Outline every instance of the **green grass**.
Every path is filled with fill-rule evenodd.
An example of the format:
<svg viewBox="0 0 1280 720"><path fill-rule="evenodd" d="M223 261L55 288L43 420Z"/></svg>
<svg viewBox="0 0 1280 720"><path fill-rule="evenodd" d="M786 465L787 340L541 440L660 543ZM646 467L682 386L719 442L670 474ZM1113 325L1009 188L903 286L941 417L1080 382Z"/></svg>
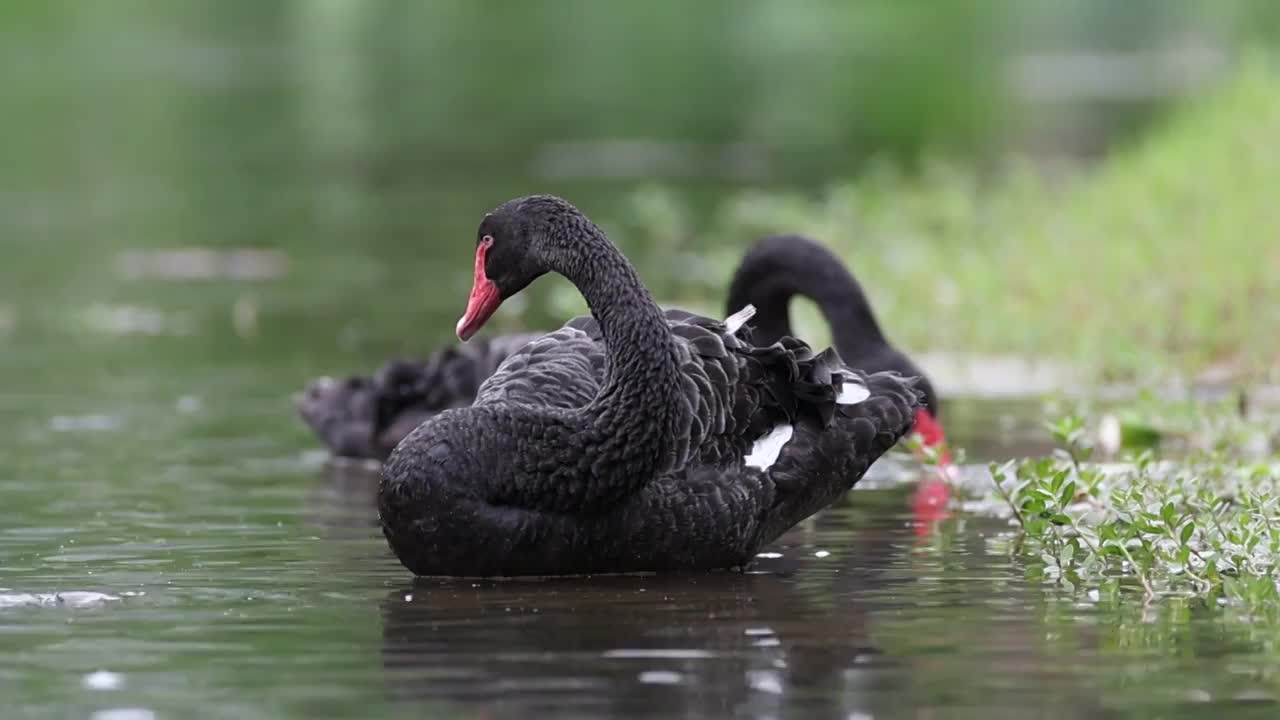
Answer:
<svg viewBox="0 0 1280 720"><path fill-rule="evenodd" d="M1223 85L1176 112L1136 144L1118 151L1094 168L1055 179L1042 168L1016 162L992 179L943 163L927 164L916 174L884 167L814 195L747 193L722 206L708 228L685 230L678 203L657 190L640 194L627 232L670 244L673 233L697 234L699 247L720 248L701 271L693 273L675 289L683 302L717 303L740 253L750 239L776 232L806 233L836 248L865 284L893 338L908 349L1023 354L1067 359L1107 379L1148 379L1166 371L1189 373L1220 365L1255 378L1280 368L1280 111L1280 75L1266 59L1247 59Z"/></svg>

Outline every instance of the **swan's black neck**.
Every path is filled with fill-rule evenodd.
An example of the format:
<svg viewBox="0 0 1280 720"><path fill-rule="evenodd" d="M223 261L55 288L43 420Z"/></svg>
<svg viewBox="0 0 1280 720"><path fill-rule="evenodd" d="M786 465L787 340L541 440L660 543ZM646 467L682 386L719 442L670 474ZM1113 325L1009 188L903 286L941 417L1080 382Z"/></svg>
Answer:
<svg viewBox="0 0 1280 720"><path fill-rule="evenodd" d="M606 365L599 392L591 403L567 414L532 408L507 408L507 418L518 420L504 431L509 451L517 455L534 446L540 456L561 459L561 465L538 468L536 479L526 475L510 488L499 488L500 495L512 492L522 498L518 504L559 511L581 511L606 507L631 494L674 465L680 426L689 422L689 409L680 394L680 367L675 341L665 316L630 263L595 224L562 200L542 199L542 207L529 220L535 262L541 269L563 275L575 285L587 302L604 338Z"/></svg>
<svg viewBox="0 0 1280 720"><path fill-rule="evenodd" d="M767 345L792 333L789 312L790 300L797 295L809 298L816 303L831 328L834 343L844 360L856 365L859 359L882 349L887 343L860 285L839 260L824 247L799 235L767 238L750 251L736 272L731 285L727 307L730 312L752 303L758 311L752 322L754 342Z"/></svg>
<svg viewBox="0 0 1280 720"><path fill-rule="evenodd" d="M631 264L593 223L586 221L586 226L577 229L578 236L564 253L565 259L561 267L551 266L576 285L586 301L604 336L607 361L605 381L592 409L597 412L607 412L612 407L641 422L654 419L641 417L645 411L664 411L665 401L675 402L679 369L670 328L661 310Z"/></svg>

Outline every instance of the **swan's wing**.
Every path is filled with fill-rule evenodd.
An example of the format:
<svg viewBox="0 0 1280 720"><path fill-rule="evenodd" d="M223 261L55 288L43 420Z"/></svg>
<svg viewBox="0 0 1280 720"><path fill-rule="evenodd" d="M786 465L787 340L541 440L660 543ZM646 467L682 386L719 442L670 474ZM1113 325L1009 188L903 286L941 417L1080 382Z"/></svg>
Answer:
<svg viewBox="0 0 1280 720"><path fill-rule="evenodd" d="M717 466L744 465L765 468L777 461L791 437L781 428L809 418L821 428L830 425L837 403L865 400L868 392L832 351L815 356L803 342L789 338L766 348L754 347L745 326L754 310L746 308L722 321L675 309L664 311L675 338L681 368L680 381L687 412L675 431L678 442L672 470L706 463ZM599 326L591 316L575 318L559 330L534 339L510 355L479 389L476 405L506 403L563 409L583 407L597 395L605 373L605 350Z"/></svg>
<svg viewBox="0 0 1280 720"><path fill-rule="evenodd" d="M794 433L779 454L774 464L765 470L772 492L772 500L766 514L761 542L770 542L795 524L832 503L862 478L872 464L912 430L916 411L923 406L924 398L919 377L902 377L893 371L867 375L857 371L844 370L848 381L837 398L831 422L824 427L819 423L803 421L794 424Z"/></svg>
<svg viewBox="0 0 1280 720"><path fill-rule="evenodd" d="M654 527L655 536L628 539L635 553L654 547L675 558L689 567L719 567L748 563L759 549L808 516L834 503L863 476L869 467L911 429L914 413L921 403L915 381L887 373L857 377L869 395L860 403L839 405L828 428L807 420L797 424L791 432L771 431L761 438L759 445L785 439L780 452L764 469L747 463L697 464L665 475L646 489L637 501L622 507L624 527ZM683 538L687 539L677 553L671 550ZM655 555L654 565L663 559Z"/></svg>
<svg viewBox="0 0 1280 720"><path fill-rule="evenodd" d="M715 462L721 457L734 456L743 448L750 433L747 429L761 401L757 384L742 385L741 361L730 348L751 348L744 323L755 310L747 308L722 322L676 308L668 308L663 312L675 338L681 369L680 379L682 394L687 402L687 412L674 431L678 441L672 469L682 468L695 459ZM591 316L571 320L565 328L577 330L595 344L597 377L602 379L604 370L603 341L599 326ZM761 419L758 423L762 433L767 421Z"/></svg>
<svg viewBox="0 0 1280 720"><path fill-rule="evenodd" d="M578 408L590 402L598 392L604 376L606 357L602 334L598 324L591 315L574 318L558 331L541 336L536 336L508 357L477 393L476 405L504 402L569 409ZM712 324L716 322L679 309L669 309L664 312L673 327L691 322Z"/></svg>
<svg viewBox="0 0 1280 720"><path fill-rule="evenodd" d="M692 322L715 326L717 321L677 308L664 308L663 313L668 323L673 326ZM594 341L602 343L603 337L597 321L589 315L574 318L566 323L566 327L576 328L584 333Z"/></svg>
<svg viewBox="0 0 1280 720"><path fill-rule="evenodd" d="M583 328L584 324L594 328L594 321L585 324L579 317L557 331L537 337L510 355L482 385L475 401L476 405L506 403L566 409L578 408L590 402L597 394L604 371L605 357L603 344L595 337Z"/></svg>
<svg viewBox="0 0 1280 720"><path fill-rule="evenodd" d="M542 333L520 333L522 334L501 335L490 339L487 346L481 350L474 363L479 379L476 389L489 377L493 375L506 359L522 349L529 343L542 337ZM469 347L473 342L459 347ZM474 395L468 398L468 402L474 399Z"/></svg>
<svg viewBox="0 0 1280 720"><path fill-rule="evenodd" d="M804 342L788 337L767 347L754 347L743 326L752 315L749 307L722 322L691 314L672 324L682 367L681 380L689 414L688 429L682 428L675 466L709 464L723 467L740 465L766 469L779 460L799 423L822 429L830 427L839 407L864 402L870 395L865 376L848 368L832 349L815 355Z"/></svg>

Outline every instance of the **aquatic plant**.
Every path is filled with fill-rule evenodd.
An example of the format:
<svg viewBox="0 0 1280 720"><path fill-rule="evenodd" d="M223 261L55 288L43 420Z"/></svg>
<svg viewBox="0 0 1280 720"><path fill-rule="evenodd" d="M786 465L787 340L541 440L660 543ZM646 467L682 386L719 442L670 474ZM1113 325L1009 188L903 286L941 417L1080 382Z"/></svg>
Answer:
<svg viewBox="0 0 1280 720"><path fill-rule="evenodd" d="M1009 549L1027 560L1031 573L1072 591L1087 587L1091 594L1114 594L1138 587L1148 601L1167 596L1197 596L1253 606L1280 602L1276 558L1280 553L1280 498L1276 484L1278 472L1274 458L1259 460L1241 456L1238 446L1218 446L1197 450L1175 461L1160 460L1149 447L1120 464L1090 464L1094 443L1082 419L1071 415L1047 426L1061 448L1050 456L990 465L993 494L1006 505L1019 529ZM1236 430L1244 421L1221 421L1223 432Z"/></svg>

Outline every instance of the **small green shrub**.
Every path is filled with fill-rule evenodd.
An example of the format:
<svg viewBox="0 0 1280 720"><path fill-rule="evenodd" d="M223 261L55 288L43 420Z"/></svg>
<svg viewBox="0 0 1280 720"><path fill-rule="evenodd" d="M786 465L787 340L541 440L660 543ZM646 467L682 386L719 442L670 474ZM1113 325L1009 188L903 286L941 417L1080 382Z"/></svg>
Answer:
<svg viewBox="0 0 1280 720"><path fill-rule="evenodd" d="M1280 554L1280 499L1276 459L1257 461L1220 448L1195 451L1176 462L1160 462L1149 448L1117 467L1089 464L1093 449L1082 419L1070 416L1048 427L1062 449L1048 457L990 465L994 495L1008 507L1021 531L1011 547L1026 558L1035 573L1072 591L1084 586L1114 595L1126 587L1125 580L1134 580L1148 600L1171 595L1219 597L1252 605L1280 602L1276 559ZM1224 431L1245 421L1222 421Z"/></svg>

